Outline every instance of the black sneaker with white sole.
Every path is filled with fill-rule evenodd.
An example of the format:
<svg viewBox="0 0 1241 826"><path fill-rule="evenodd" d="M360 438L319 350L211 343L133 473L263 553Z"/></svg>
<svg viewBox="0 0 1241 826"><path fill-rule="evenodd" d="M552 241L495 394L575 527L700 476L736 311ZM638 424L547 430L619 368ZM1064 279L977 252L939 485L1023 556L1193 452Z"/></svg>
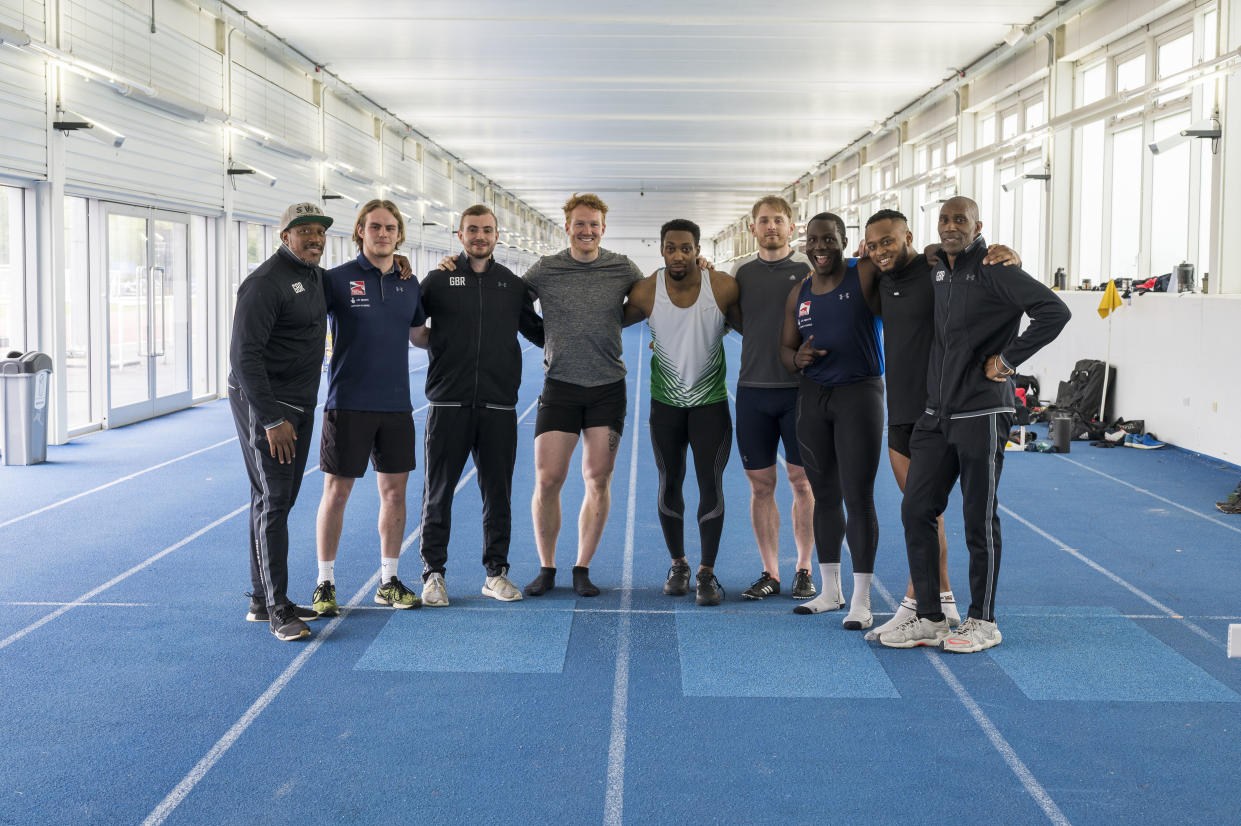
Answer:
<svg viewBox="0 0 1241 826"><path fill-rule="evenodd" d="M674 562L669 570L666 582L663 587L663 594L671 596L683 596L687 594L689 589L690 567L686 562Z"/></svg>
<svg viewBox="0 0 1241 826"><path fill-rule="evenodd" d="M246 619L250 622L270 622L270 615L267 606L256 601L252 596ZM316 620L320 617L319 613L310 608L289 604L295 613L296 618L304 623Z"/></svg>
<svg viewBox="0 0 1241 826"><path fill-rule="evenodd" d="M271 633L280 641L291 641L309 637L311 633L309 628L305 622L298 618L296 606L292 605L286 605L276 608L271 614L270 627Z"/></svg>
<svg viewBox="0 0 1241 826"><path fill-rule="evenodd" d="M797 599L810 599L815 597L817 593L810 571L806 569L797 569L791 594L792 598Z"/></svg>
<svg viewBox="0 0 1241 826"><path fill-rule="evenodd" d="M700 606L713 606L721 604L726 595L724 589L712 571L706 570L700 570L696 577L696 604Z"/></svg>
<svg viewBox="0 0 1241 826"><path fill-rule="evenodd" d="M771 595L775 595L780 593L780 584L779 580L772 578L768 572L764 571L760 577L749 588L742 592L742 596L747 599L756 600L760 600Z"/></svg>

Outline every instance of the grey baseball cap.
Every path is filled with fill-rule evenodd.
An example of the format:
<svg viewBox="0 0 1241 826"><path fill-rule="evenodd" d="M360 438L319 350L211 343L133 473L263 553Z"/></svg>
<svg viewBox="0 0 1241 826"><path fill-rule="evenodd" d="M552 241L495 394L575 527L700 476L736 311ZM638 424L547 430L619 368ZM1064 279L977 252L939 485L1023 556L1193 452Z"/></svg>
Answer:
<svg viewBox="0 0 1241 826"><path fill-rule="evenodd" d="M325 215L319 205L309 202L303 202L291 205L284 211L281 220L281 232L287 231L294 226L301 224L313 222L320 223L326 228L332 225L333 219Z"/></svg>

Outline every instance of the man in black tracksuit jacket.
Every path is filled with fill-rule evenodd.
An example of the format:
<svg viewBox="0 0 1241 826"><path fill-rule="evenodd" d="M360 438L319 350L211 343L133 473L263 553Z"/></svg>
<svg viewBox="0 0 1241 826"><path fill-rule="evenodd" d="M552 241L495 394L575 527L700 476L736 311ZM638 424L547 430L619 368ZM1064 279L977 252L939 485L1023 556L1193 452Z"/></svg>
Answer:
<svg viewBox="0 0 1241 826"><path fill-rule="evenodd" d="M520 598L520 592L506 580L511 524L511 486L516 456L517 430L516 406L522 370L522 355L517 333L540 347L544 342L542 319L535 313L533 292L524 280L490 257L495 245L495 215L482 204L463 211L460 236L465 249L456 260L456 270L434 269L421 283L423 309L432 325L411 333L411 341L430 350L425 392L431 406L424 433L425 461L420 550L424 563L424 604L443 605L425 585L436 574L442 590L450 531L453 496L467 457L473 455L483 502L484 564L488 577L482 593L507 601Z"/></svg>
<svg viewBox="0 0 1241 826"><path fill-rule="evenodd" d="M902 508L911 577L918 603L917 614L906 627L880 636L881 643L901 647L938 643L944 650L965 653L986 649L1001 642L994 615L994 596L1000 560L1001 540L996 495L1007 438L1014 414L1014 388L1011 380L1015 367L1054 339L1070 319L1070 311L1052 290L1017 267L981 264L987 253L975 202L958 196L943 204L939 219L940 263L933 273L935 331L929 360L927 405L910 438L911 459ZM969 571L971 597L968 618L951 634L940 607L939 558L936 518L942 512L959 475L961 483L965 539L970 556ZM1017 335L1023 314L1032 319L1025 332Z"/></svg>
<svg viewBox="0 0 1241 826"><path fill-rule="evenodd" d="M253 590L248 620L270 622L271 632L283 641L309 636L305 620L317 618L316 612L293 605L287 598L288 515L296 500L309 454L324 351L326 326L322 268L318 266L331 220L314 203L290 205L282 217L281 247L242 281L238 290L230 349L229 398L251 486L250 529L250 565Z"/></svg>

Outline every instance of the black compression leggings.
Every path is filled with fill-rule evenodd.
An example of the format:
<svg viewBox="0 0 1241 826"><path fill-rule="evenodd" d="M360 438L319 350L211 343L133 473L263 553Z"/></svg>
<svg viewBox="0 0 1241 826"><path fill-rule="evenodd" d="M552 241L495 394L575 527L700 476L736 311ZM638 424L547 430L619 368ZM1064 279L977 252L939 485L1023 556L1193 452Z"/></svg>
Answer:
<svg viewBox="0 0 1241 826"><path fill-rule="evenodd" d="M815 497L813 525L819 563L838 563L841 558L841 541L847 538L855 573L873 573L878 540L878 526L874 505L873 488L880 459L884 418L882 380L876 376L843 386L825 387L803 377L799 390L796 425L801 458Z"/></svg>
<svg viewBox="0 0 1241 826"><path fill-rule="evenodd" d="M658 510L661 527L672 559L684 558L684 503L682 488L686 470L686 447L692 448L699 493L698 519L701 544L701 565L714 567L719 547L724 517L724 502L722 492L722 474L731 454L732 424L727 401L695 407L683 408L667 405L652 399L650 417L651 441L659 474Z"/></svg>

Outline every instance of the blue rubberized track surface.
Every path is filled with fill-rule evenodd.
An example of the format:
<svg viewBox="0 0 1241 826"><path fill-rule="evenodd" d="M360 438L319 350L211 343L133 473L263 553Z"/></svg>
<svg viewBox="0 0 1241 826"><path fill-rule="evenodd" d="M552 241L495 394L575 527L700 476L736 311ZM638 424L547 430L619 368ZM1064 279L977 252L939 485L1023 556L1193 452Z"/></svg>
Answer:
<svg viewBox="0 0 1241 826"><path fill-rule="evenodd" d="M378 501L371 475L355 486L336 569L341 618L315 622L310 642L278 643L263 624L246 623L248 489L226 401L51 447L46 465L0 471L0 823L814 823L1234 823L1241 805L1235 762L1241 717L1241 660L1226 659L1226 626L1241 621L1241 519L1218 514L1211 504L1235 486L1239 469L1177 450L1094 449L1077 442L1069 455L1009 453L1000 487L1005 550L996 607L1003 645L973 656L885 649L841 628L841 613L797 617L786 594L750 604L739 594L761 570L749 523L748 488L736 454L725 475L727 519L717 572L729 595L717 609L661 594L668 561L656 515L657 476L649 444L646 337L636 327L625 332L631 410L613 478L611 516L591 572L603 595L578 599L568 587L582 487L576 459L564 490L558 588L546 597L505 605L482 597L480 502L472 478L459 489L448 570L449 608L397 612L375 606ZM525 353L518 466L514 483L513 580L522 586L538 570L527 506L533 486L533 404L541 381L539 350ZM881 535L873 602L880 622L894 609L907 579L897 489L884 461L876 489ZM314 586L314 517L321 488L316 429L308 474L291 521L291 593L306 603ZM969 599L957 498L947 510L951 575L962 604ZM403 580L416 584L421 475L411 476ZM782 574L794 567L786 483L780 483ZM411 354L415 409L422 406L422 354ZM740 342L730 335L727 353L734 380ZM697 505L690 474L686 510Z"/></svg>

